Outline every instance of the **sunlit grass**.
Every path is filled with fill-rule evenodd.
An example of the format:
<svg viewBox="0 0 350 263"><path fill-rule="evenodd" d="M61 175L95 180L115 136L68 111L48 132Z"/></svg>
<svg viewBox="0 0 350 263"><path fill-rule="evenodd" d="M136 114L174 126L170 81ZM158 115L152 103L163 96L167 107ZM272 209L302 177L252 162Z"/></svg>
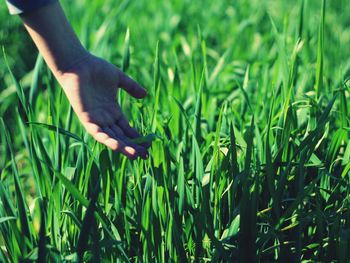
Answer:
<svg viewBox="0 0 350 263"><path fill-rule="evenodd" d="M22 60L4 46L10 64L7 69L5 58L1 69L6 73L0 91L0 174L0 262L36 261L45 262L77 261L106 262L237 262L298 261L346 262L350 243L349 178L350 170L349 117L348 110L350 59L347 55L350 36L345 1L300 1L288 3L284 1L205 1L123 1L117 4L113 1L91 1L87 4L62 2L81 40L88 49L116 64L147 88L149 96L141 103L121 92L119 101L132 124L146 136L136 143L153 141L149 159L132 162L94 142L81 127L64 95L40 56L31 55L33 70L24 76L16 76L16 60Z"/></svg>

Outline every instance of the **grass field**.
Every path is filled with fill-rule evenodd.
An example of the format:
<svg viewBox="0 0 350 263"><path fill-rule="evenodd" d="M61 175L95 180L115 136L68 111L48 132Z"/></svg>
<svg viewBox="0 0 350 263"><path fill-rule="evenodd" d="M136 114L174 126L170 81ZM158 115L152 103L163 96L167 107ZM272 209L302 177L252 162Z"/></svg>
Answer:
<svg viewBox="0 0 350 263"><path fill-rule="evenodd" d="M144 101L138 101L121 92L118 99L134 127L146 134L155 133L149 159L131 162L125 157L111 152L88 136L80 125L65 96L34 47L17 17L10 17L3 3L0 8L0 44L4 50L0 62L0 262L129 262L349 262L350 252L350 121L349 117L350 67L350 7L346 1L304 0L293 1L273 0L218 0L130 1L94 0L74 1L61 0L62 4L80 39L91 52L116 64L147 88L149 94Z"/></svg>

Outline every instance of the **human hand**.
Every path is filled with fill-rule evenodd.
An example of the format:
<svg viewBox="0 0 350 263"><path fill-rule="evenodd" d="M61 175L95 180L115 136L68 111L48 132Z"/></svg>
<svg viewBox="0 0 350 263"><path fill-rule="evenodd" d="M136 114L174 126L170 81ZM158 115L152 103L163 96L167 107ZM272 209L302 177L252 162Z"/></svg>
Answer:
<svg viewBox="0 0 350 263"><path fill-rule="evenodd" d="M134 143L130 140L141 136L135 129L130 126L128 121L117 102L117 92L118 88L123 88L132 96L139 99L144 98L147 94L146 90L115 66L104 60L88 53L85 57L66 70L62 71L56 78L64 90L71 105L85 129L91 135L99 142L105 145L115 151L120 152L133 160L139 156L145 160L148 156L147 149L151 144L143 144L139 145Z"/></svg>
<svg viewBox="0 0 350 263"><path fill-rule="evenodd" d="M129 140L140 136L140 134L130 126L128 121L121 111L116 99L117 93L117 89L121 87L126 90L129 94L136 98L142 98L146 96L147 92L134 81L113 65L106 61L90 54L86 50L81 44L58 2L54 2L36 10L21 15L21 18L26 28L52 72L64 90L73 108L82 124L88 132L98 141L104 144L111 149L122 153L131 159L135 159L139 156L146 160L148 153L147 149L151 144L144 144L138 145Z"/></svg>

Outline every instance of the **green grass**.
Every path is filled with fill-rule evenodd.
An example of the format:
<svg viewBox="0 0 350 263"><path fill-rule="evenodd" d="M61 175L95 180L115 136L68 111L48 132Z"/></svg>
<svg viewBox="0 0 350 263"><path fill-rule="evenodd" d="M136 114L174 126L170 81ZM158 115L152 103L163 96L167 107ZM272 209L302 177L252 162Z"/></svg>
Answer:
<svg viewBox="0 0 350 263"><path fill-rule="evenodd" d="M296 1L189 1L96 1L61 1L81 40L90 51L116 64L147 88L150 95L143 101L137 101L122 93L119 100L132 125L148 136L140 140L153 140L149 159L132 162L94 142L83 130L63 93L40 56L32 52L24 52L21 46L29 41L20 28L19 18L7 16L4 6L0 10L0 19L6 25L0 29L1 43L5 48L0 65L0 262L87 262L247 262L296 261L347 262L350 255L350 195L349 90L350 60L348 49L350 38L348 15L350 9L345 0L331 1L302 0Z"/></svg>

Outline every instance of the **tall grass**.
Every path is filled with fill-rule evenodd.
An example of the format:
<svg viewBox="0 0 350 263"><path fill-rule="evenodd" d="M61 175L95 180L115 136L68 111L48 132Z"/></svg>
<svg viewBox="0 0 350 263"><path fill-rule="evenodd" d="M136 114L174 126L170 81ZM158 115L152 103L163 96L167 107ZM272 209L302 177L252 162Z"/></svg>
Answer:
<svg viewBox="0 0 350 263"><path fill-rule="evenodd" d="M346 54L350 36L346 15L349 8L345 2L302 0L291 3L284 1L121 1L97 1L69 3L63 0L66 11L85 46L94 53L115 63L149 89L149 96L142 102L134 100L122 93L119 102L134 126L144 134L156 133L149 160L132 162L106 149L87 135L78 122L67 100L40 56L33 58L33 70L20 77L13 61L19 59L4 46L4 66L6 54L9 62L0 91L0 175L0 262L44 262L219 262L298 261L346 262L349 256L350 234L349 190L350 158L348 103L350 61Z"/></svg>

